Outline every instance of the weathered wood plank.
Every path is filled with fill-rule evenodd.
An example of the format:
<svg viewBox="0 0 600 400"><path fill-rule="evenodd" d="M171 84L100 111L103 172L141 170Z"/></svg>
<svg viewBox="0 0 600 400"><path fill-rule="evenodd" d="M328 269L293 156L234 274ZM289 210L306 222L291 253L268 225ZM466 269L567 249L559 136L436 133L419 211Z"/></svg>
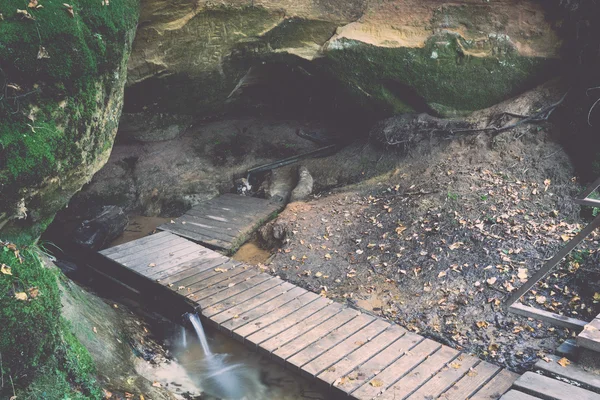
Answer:
<svg viewBox="0 0 600 400"><path fill-rule="evenodd" d="M220 292L198 300L198 302L203 309L212 307L237 295L255 287L256 286L270 280L276 279L267 274L257 274L257 275L235 284L229 283L226 289Z"/></svg>
<svg viewBox="0 0 600 400"><path fill-rule="evenodd" d="M401 357L382 370L377 372L372 376L364 381L362 385L351 393L354 397L361 399L369 399L376 396L389 387L399 379L408 373L433 354L443 347L439 343L426 339Z"/></svg>
<svg viewBox="0 0 600 400"><path fill-rule="evenodd" d="M262 274L269 278L263 282L247 290L229 298L215 305L203 308L202 313L205 317L212 319L212 316L227 310L237 305L245 305L245 302L264 292L282 284L284 282L280 279L266 274Z"/></svg>
<svg viewBox="0 0 600 400"><path fill-rule="evenodd" d="M166 240L167 238L171 238L175 236L167 232L160 232L138 239L119 245L109 248L100 251L99 253L105 256L109 256L113 254L118 253L127 249L136 248L136 249L143 245L153 242L157 240Z"/></svg>
<svg viewBox="0 0 600 400"><path fill-rule="evenodd" d="M202 306L201 300L217 295L218 293L254 278L259 273L254 269L247 269L242 273L219 282L208 287L203 287L202 282L186 287L189 293L187 297L192 299ZM200 290L196 290L201 284L203 288Z"/></svg>
<svg viewBox="0 0 600 400"><path fill-rule="evenodd" d="M593 351L600 352L600 319L597 318L592 321L584 326L583 331L579 334L577 338L577 342L578 346L586 348Z"/></svg>
<svg viewBox="0 0 600 400"><path fill-rule="evenodd" d="M311 377L317 375L341 360L349 354L357 350L359 347L364 345L390 327L389 323L380 319L375 319L374 321L325 352L314 359L307 364L303 364L301 373ZM382 338L378 339L386 341L385 343L390 343L398 337L390 335L390 338ZM311 351L309 348L305 351ZM302 354L298 357L304 357ZM398 336L401 334L398 331Z"/></svg>
<svg viewBox="0 0 600 400"><path fill-rule="evenodd" d="M206 263L200 265L197 270L192 268L188 269L184 269L178 272L174 272L165 277L160 278L163 285L174 284L187 284L188 281L184 282L186 279L190 279L189 282L195 282L206 278L206 273L215 269L220 268L228 270L238 266L241 264L232 262L231 260L225 257L216 257L211 259ZM197 277L201 274L205 274L201 277Z"/></svg>
<svg viewBox="0 0 600 400"><path fill-rule="evenodd" d="M245 311L239 314L239 318L235 319L230 319L222 323L219 329L229 334L233 335L235 330L248 324L252 324L257 330L260 324L256 325L255 321L260 318L275 312L280 308L306 294L312 300L316 299L315 294L298 287L294 287L294 288L273 298L260 306L248 311ZM296 303L298 307L304 304L298 299Z"/></svg>
<svg viewBox="0 0 600 400"><path fill-rule="evenodd" d="M350 393L360 387L385 368L390 365L403 356L409 351L425 340L423 337L409 332L406 332L403 336L387 347L375 355L372 355L367 361L355 368L347 374L341 375L338 372L337 378L334 384L335 388L346 393Z"/></svg>
<svg viewBox="0 0 600 400"><path fill-rule="evenodd" d="M259 351L266 353L270 353L316 326L326 321L342 311L342 306L337 303L332 303L317 311L304 316L292 314L281 320L246 338L249 343L253 343L259 345Z"/></svg>
<svg viewBox="0 0 600 400"><path fill-rule="evenodd" d="M442 397L448 400L464 400L468 398L478 391L483 385L500 371L500 368L489 363L482 361L444 393Z"/></svg>
<svg viewBox="0 0 600 400"><path fill-rule="evenodd" d="M460 379L473 367L480 361L476 358L468 355L461 355L435 375L429 381L410 396L407 400L425 400L436 399L443 393L449 389L454 383Z"/></svg>
<svg viewBox="0 0 600 400"><path fill-rule="evenodd" d="M527 372L514 382L513 389L541 398L551 400L600 400L600 394L581 388L532 372Z"/></svg>
<svg viewBox="0 0 600 400"><path fill-rule="evenodd" d="M239 234L239 229L240 225L233 222L229 222L217 221L213 219L206 218L203 216L194 215L185 213L186 214L179 218L178 220L186 222L186 225L191 224L197 224L205 229L218 230L222 230L230 233L230 235L234 235Z"/></svg>
<svg viewBox="0 0 600 400"><path fill-rule="evenodd" d="M206 253L206 249L193 243L186 243L178 246L171 251L167 251L155 254L150 254L128 262L121 262L119 263L133 270L144 275L148 273L161 271L164 269L159 267L161 265L168 264L175 259L179 260L193 254L195 258L199 258Z"/></svg>
<svg viewBox="0 0 600 400"><path fill-rule="evenodd" d="M504 393L508 391L519 376L519 375L505 369L499 372L494 378L487 383L475 394L469 400L498 400Z"/></svg>
<svg viewBox="0 0 600 400"><path fill-rule="evenodd" d="M572 382L585 389L600 393L600 376L586 371L583 368L576 364L570 364L564 367L557 363L562 358L553 355L549 355L546 357L552 361L550 363L540 359L534 366L534 370L540 371L545 375L553 378L557 377L564 382Z"/></svg>
<svg viewBox="0 0 600 400"><path fill-rule="evenodd" d="M351 322L362 314L358 311L353 309L343 309L342 311L325 321L285 344L275 349L272 353L274 358L282 363L308 346L318 341L325 336ZM328 350L327 340L324 345ZM336 341L335 336L332 340ZM344 329L352 329L348 327Z"/></svg>
<svg viewBox="0 0 600 400"><path fill-rule="evenodd" d="M514 390L510 390L510 391L501 397L500 400L541 400L537 397L532 396L519 391Z"/></svg>
<svg viewBox="0 0 600 400"><path fill-rule="evenodd" d="M232 244L231 242L221 240L195 232L189 230L184 228L180 225L172 224L167 225L163 225L159 226L159 229L168 231L196 242L199 242L204 244L215 248L227 250L231 248Z"/></svg>
<svg viewBox="0 0 600 400"><path fill-rule="evenodd" d="M315 372L318 378L332 385L338 384L344 386L340 379L349 374L360 365L372 358L377 358L382 351L389 348L389 353L394 352L399 356L401 355L403 350L398 350L397 347L407 347L406 341L399 341L408 333L405 329L395 325L391 326L382 333L366 343L358 343L355 350L350 352L334 364L319 372ZM411 334L407 340L413 344L422 339ZM304 366L307 371L309 366Z"/></svg>
<svg viewBox="0 0 600 400"><path fill-rule="evenodd" d="M234 335L244 335L244 342L255 346L260 343L281 332L289 327L294 325L298 320L302 320L324 308L329 304L329 301L311 292L316 297L308 296L303 296L281 307L272 313L261 318L234 331ZM299 307L300 302L304 302L303 306Z"/></svg>
<svg viewBox="0 0 600 400"><path fill-rule="evenodd" d="M176 291L186 297L196 300L199 295L191 296L201 289L209 291L209 296L220 291L227 287L229 283L236 283L249 278L257 274L255 270L242 267L238 268L233 268L225 273L219 273L214 275L210 278L205 279L192 283L188 286L182 285L176 283L172 286L170 286L171 290ZM212 271L207 272L212 274ZM222 283L227 282L227 285Z"/></svg>
<svg viewBox="0 0 600 400"><path fill-rule="evenodd" d="M184 216L176 220L175 224L170 224L171 227L173 227L202 235L208 237L214 238L220 240L224 242L233 242L238 234L238 232L230 232L229 230L219 227L210 227L206 228L201 224L191 221L190 223L185 214Z"/></svg>
<svg viewBox="0 0 600 400"><path fill-rule="evenodd" d="M156 260L150 259L135 266L130 268L145 276L149 274L159 272L181 264L191 262L195 260L201 259L205 251L201 250L196 247L190 247L188 248L168 255L161 259Z"/></svg>
<svg viewBox="0 0 600 400"><path fill-rule="evenodd" d="M122 260L122 258L130 256L138 257L148 251L159 251L180 242L185 240L176 235L165 232L160 233L166 233L169 235L162 236L156 241L132 247L107 255L106 256L118 262L127 260Z"/></svg>
<svg viewBox="0 0 600 400"><path fill-rule="evenodd" d="M447 346L443 346L424 361L385 390L379 399L384 400L388 400L403 399L407 397L418 388L426 384L437 373L448 364L449 364L459 355L459 351L453 349Z"/></svg>
<svg viewBox="0 0 600 400"><path fill-rule="evenodd" d="M209 287L218 283L224 280L229 279L248 270L253 268L243 265L237 265L229 261L226 263L222 264L216 268L208 269L200 273L181 280L174 281L174 286L182 286L190 288L190 292Z"/></svg>
<svg viewBox="0 0 600 400"><path fill-rule="evenodd" d="M215 323L220 325L233 318L244 318L248 321L249 317L245 313L253 310L257 307L261 306L273 299L295 288L293 284L284 281L280 281L281 283L263 292L240 304L235 305L228 309L219 312L211 316L210 319Z"/></svg>
<svg viewBox="0 0 600 400"><path fill-rule="evenodd" d="M212 262L219 260L226 262L228 260L217 253L210 252L205 254L204 254L199 258L186 263L180 264L166 270L158 271L153 271L147 274L148 277L155 280L160 281L164 278L167 278L182 273L187 273L190 269L196 273L199 273L211 269Z"/></svg>
<svg viewBox="0 0 600 400"><path fill-rule="evenodd" d="M586 324L586 322L573 318L524 305L520 302L516 302L509 307L509 312L528 317L545 321L553 325L565 327L570 329L579 330L583 328Z"/></svg>
<svg viewBox="0 0 600 400"><path fill-rule="evenodd" d="M341 342L375 321L375 318L366 314L360 314L349 322L333 330L321 339L311 342L311 338L306 338L305 343L305 348L288 358L286 361L291 368L299 369L304 365L315 359L337 345ZM312 330L311 334L315 335ZM275 354L279 355L276 350Z"/></svg>

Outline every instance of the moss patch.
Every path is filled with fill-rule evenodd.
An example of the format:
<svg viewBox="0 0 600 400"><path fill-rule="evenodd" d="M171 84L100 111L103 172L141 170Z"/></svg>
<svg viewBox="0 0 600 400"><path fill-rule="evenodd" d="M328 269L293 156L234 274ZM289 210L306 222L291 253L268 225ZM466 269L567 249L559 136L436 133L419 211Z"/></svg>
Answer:
<svg viewBox="0 0 600 400"><path fill-rule="evenodd" d="M39 184L45 178L75 168L85 161L83 157L93 157L105 146L106 138L100 132L95 136L89 152L82 153L80 141L95 112L103 107L106 94L103 90L115 79L114 72L123 62L128 41L127 35L135 27L138 13L137 0L118 1L106 6L96 0L83 0L73 4L73 18L61 0L42 0L40 9L27 8L30 19L16 13L17 8L26 8L26 2L19 6L9 0L0 0L0 12L5 16L0 25L0 87L6 87L5 95L0 97L0 191L4 194L0 200L0 210L14 208L21 189Z"/></svg>
<svg viewBox="0 0 600 400"><path fill-rule="evenodd" d="M61 306L58 280L61 274L56 270L45 267L39 258L37 249L17 246L5 243L0 246L0 264L2 268L0 275L0 319L3 333L0 337L0 353L2 357L2 373L6 379L11 379L19 392L18 398L29 399L100 398L100 390L92 375L94 368L90 355L71 333L67 322L61 318ZM0 395L12 393L12 387L5 385L0 390ZM70 397L64 397L70 393L75 394Z"/></svg>

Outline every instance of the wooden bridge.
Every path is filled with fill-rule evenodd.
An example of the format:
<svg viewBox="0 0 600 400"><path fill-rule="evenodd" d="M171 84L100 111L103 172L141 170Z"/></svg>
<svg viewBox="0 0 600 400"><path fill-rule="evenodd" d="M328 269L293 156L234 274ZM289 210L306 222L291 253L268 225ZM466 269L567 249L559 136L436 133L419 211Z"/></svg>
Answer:
<svg viewBox="0 0 600 400"><path fill-rule="evenodd" d="M529 372L521 376L479 359L411 332L384 319L327 299L263 272L257 267L242 264L190 240L207 241L214 247L229 251L232 243L239 243L241 234L246 236L251 227L278 208L258 199L241 200L228 195L196 207L174 223L161 227L161 232L101 251L101 258L121 268L136 279L171 292L200 307L204 322L267 355L277 362L330 389L333 394L356 399L405 399L488 400L501 398L505 400L557 399L600 400L600 384L595 375L587 374L571 366L565 368L552 361L550 366L538 363L536 369L540 374ZM227 241L213 241L217 235L227 237ZM250 217L246 214L249 209L254 211Z"/></svg>

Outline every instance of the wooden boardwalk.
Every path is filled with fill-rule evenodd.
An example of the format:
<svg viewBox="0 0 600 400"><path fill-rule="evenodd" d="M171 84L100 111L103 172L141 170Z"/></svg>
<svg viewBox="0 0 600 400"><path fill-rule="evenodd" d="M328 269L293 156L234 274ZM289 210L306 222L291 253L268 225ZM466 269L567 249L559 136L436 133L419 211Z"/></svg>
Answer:
<svg viewBox="0 0 600 400"><path fill-rule="evenodd" d="M159 230L168 231L214 249L232 252L243 243L254 229L281 209L283 205L279 203L275 203L268 200L232 194L225 194L194 206L182 216L169 223L158 226Z"/></svg>
<svg viewBox="0 0 600 400"><path fill-rule="evenodd" d="M593 351L600 352L600 314L592 321L583 327L583 331L578 335L577 340L577 345L581 347L586 348Z"/></svg>
<svg viewBox="0 0 600 400"><path fill-rule="evenodd" d="M497 399L512 386L518 375L406 330L385 320L334 302L262 272L258 268L242 264L170 232L163 231L150 236L101 251L101 255L137 274L141 279L150 280L188 299L201 307L204 321L291 369L322 384L338 394L356 399L411 399L484 400Z"/></svg>

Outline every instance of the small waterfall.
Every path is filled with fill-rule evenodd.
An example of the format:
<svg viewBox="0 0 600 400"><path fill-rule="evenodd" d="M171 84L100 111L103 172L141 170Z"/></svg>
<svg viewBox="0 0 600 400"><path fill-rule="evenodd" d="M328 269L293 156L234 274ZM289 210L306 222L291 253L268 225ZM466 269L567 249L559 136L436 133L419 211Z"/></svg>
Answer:
<svg viewBox="0 0 600 400"><path fill-rule="evenodd" d="M205 355L207 356L207 358L212 356L212 353L209 348L206 336L199 317L197 314L188 314L190 322L191 322L196 332Z"/></svg>
<svg viewBox="0 0 600 400"><path fill-rule="evenodd" d="M182 325L181 330L181 343L183 348L187 348L187 339L185 326L184 328Z"/></svg>
<svg viewBox="0 0 600 400"><path fill-rule="evenodd" d="M205 392L215 397L228 400L257 399L263 398L265 389L261 382L257 370L249 368L243 364L229 362L227 354L213 354L209 348L207 338L198 315L189 313L186 316L194 327L203 351L206 357L203 361L204 365L198 372L197 378L201 386Z"/></svg>

